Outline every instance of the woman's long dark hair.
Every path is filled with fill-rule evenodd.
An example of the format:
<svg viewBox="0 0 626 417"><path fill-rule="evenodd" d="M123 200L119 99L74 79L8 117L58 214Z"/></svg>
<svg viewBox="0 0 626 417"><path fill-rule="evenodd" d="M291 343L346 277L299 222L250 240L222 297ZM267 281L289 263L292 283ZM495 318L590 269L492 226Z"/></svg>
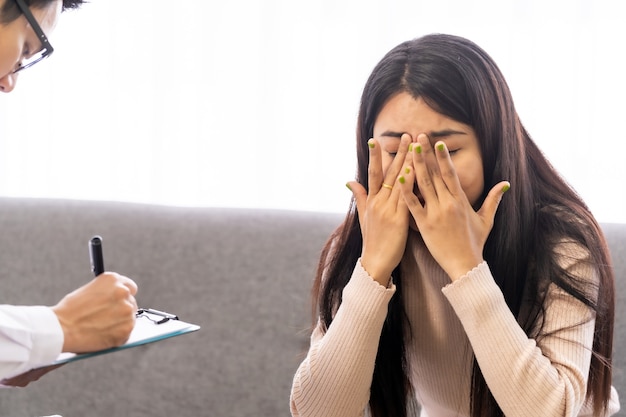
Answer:
<svg viewBox="0 0 626 417"><path fill-rule="evenodd" d="M400 44L385 55L370 75L362 95L356 131L358 164L357 180L367 188L369 154L366 140L372 137L375 120L384 105L395 94L405 92L425 100L433 109L455 120L473 127L479 140L483 161L485 191L479 203L483 201L488 191L500 180L507 180L513 185L498 207L494 225L484 249L484 256L511 310L530 337L540 337L545 284L551 282L586 304L595 314L596 319L591 366L588 381L587 398L593 400L595 414L599 416L608 404L611 388L611 369L614 309L614 279L607 246L600 227L583 201L554 169L531 139L518 118L508 86L493 60L474 43L456 36L434 34ZM408 326L402 296L402 278L397 267L392 276L398 290L391 302L380 340L370 395L370 408L374 417L406 417L411 393L405 350L405 332ZM328 328L341 301L341 293L351 276L355 264L361 252L362 238L355 204L352 200L346 219L330 238L322 254L313 293L314 315ZM589 281L573 276L558 265L554 250L555 245L564 239L576 242L587 249L599 279L597 288L589 288ZM470 407L472 416L503 416L502 412L491 394L478 365L474 359ZM520 314L522 304L529 313Z"/></svg>

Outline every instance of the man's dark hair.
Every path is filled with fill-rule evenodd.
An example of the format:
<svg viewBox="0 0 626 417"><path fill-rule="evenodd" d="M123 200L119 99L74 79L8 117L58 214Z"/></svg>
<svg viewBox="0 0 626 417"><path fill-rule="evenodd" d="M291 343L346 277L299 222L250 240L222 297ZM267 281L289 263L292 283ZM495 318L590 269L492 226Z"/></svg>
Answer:
<svg viewBox="0 0 626 417"><path fill-rule="evenodd" d="M17 19L21 14L21 12L14 0L6 0L0 9L0 24L7 24ZM81 0L63 0L62 10L75 9L79 7L87 1ZM54 2L56 0L25 0L25 3L34 8L43 8Z"/></svg>

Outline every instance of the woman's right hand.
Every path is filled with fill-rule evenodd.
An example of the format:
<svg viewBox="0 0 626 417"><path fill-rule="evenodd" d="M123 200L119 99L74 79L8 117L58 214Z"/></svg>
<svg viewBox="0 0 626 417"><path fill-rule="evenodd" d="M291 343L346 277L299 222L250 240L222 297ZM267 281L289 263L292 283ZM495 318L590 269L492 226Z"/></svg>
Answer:
<svg viewBox="0 0 626 417"><path fill-rule="evenodd" d="M401 193L400 187L394 187L403 169L410 164L408 157L408 148L412 141L410 135L403 133L397 154L387 169L383 173L381 147L377 139L370 139L368 143L370 150L370 160L368 170L368 184L369 192L359 183L355 181L348 182L347 186L353 193L356 203L363 240L363 246L361 256L361 264L371 277L384 286L388 286L391 274L400 261L405 249L409 226L409 212Z"/></svg>

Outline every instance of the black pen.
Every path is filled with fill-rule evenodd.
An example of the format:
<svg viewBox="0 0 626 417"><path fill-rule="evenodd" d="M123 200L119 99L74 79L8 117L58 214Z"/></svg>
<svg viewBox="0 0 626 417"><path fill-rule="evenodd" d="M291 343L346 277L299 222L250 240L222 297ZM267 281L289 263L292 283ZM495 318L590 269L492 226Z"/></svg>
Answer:
<svg viewBox="0 0 626 417"><path fill-rule="evenodd" d="M89 245L90 256L91 264L91 268L93 273L96 277L105 272L104 266L102 246L102 238L96 235L90 240Z"/></svg>

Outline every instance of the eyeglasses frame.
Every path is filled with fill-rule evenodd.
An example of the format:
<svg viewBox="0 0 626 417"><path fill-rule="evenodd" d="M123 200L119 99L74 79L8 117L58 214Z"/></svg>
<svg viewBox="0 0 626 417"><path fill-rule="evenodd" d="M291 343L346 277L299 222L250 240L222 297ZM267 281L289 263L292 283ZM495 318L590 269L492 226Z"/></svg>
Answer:
<svg viewBox="0 0 626 417"><path fill-rule="evenodd" d="M29 6L25 2L24 0L15 0L17 5L37 36L41 43L43 52L39 58L25 65L21 65L12 72L17 73L36 64L49 56L53 53L54 49L30 10Z"/></svg>

